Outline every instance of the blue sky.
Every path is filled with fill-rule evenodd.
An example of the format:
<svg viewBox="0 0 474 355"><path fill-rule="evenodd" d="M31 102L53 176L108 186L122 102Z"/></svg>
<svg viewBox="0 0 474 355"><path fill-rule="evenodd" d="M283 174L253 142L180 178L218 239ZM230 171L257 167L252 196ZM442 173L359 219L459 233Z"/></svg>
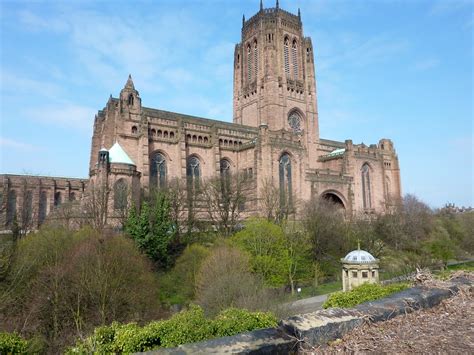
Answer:
<svg viewBox="0 0 474 355"><path fill-rule="evenodd" d="M211 0L207 1L12 1L0 0L0 105L1 125L0 138L1 158L0 172L87 177L92 125L95 113L104 106L110 94L117 97L130 72L146 106L228 121L232 121L232 71L234 46L240 39L242 13L248 18L258 11L258 0L246 1ZM382 137L392 138L400 158L403 192L415 194L435 208L452 201L459 205L473 205L473 1L453 0L365 0L280 0L280 7L294 13L301 7L305 35L312 37L317 75L319 115L321 137L338 140L352 139L356 143L376 143ZM265 7L274 7L274 0L264 0Z"/></svg>

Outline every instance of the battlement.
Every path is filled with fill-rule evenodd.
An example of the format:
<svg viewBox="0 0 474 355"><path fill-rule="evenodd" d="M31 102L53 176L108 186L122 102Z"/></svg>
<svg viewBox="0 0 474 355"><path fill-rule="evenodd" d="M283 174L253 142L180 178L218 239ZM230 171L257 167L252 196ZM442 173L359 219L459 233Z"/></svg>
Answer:
<svg viewBox="0 0 474 355"><path fill-rule="evenodd" d="M294 28L302 28L301 16L293 14L285 10L283 10L277 7L270 8L262 9L254 15L247 20L243 20L242 33L243 33L252 28L258 23L262 21L276 21L279 17L281 20L282 25Z"/></svg>

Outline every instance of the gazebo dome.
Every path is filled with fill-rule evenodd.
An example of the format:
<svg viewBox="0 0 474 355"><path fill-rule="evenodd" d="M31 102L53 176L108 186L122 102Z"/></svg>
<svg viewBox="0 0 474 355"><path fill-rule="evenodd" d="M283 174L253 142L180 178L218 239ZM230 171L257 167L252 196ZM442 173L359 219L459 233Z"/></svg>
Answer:
<svg viewBox="0 0 474 355"><path fill-rule="evenodd" d="M358 263L356 264L370 263L377 262L377 259L368 252L363 250L357 249L359 250L356 250L352 251L345 256L342 261L346 263Z"/></svg>

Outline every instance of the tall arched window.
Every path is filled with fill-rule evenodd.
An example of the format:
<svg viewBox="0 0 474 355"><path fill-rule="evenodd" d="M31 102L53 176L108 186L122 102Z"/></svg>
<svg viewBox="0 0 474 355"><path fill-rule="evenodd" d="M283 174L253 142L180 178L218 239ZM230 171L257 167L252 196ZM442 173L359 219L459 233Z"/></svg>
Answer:
<svg viewBox="0 0 474 355"><path fill-rule="evenodd" d="M252 56L250 43L247 47L247 66L248 78L248 82L252 81L251 80L252 72Z"/></svg>
<svg viewBox="0 0 474 355"><path fill-rule="evenodd" d="M192 156L188 158L187 163L187 172L186 170L188 188L194 190L199 188L199 181L201 173L200 172L200 163L199 159L195 156Z"/></svg>
<svg viewBox="0 0 474 355"><path fill-rule="evenodd" d="M257 79L258 75L258 48L257 41L255 41L254 44L254 78Z"/></svg>
<svg viewBox="0 0 474 355"><path fill-rule="evenodd" d="M286 76L290 74L289 61L289 41L287 37L285 37L284 42L284 62Z"/></svg>
<svg viewBox="0 0 474 355"><path fill-rule="evenodd" d="M42 191L40 194L39 200L39 204L38 219L39 224L42 224L46 218L47 210L47 195L46 191Z"/></svg>
<svg viewBox="0 0 474 355"><path fill-rule="evenodd" d="M292 187L291 160L289 154L285 153L280 157L279 164L279 176L280 198L280 204L282 209L288 211L286 210L292 206Z"/></svg>
<svg viewBox="0 0 474 355"><path fill-rule="evenodd" d="M120 179L114 183L114 209L117 210L123 211L127 208L128 200L128 186L127 182L123 179Z"/></svg>
<svg viewBox="0 0 474 355"><path fill-rule="evenodd" d="M370 170L369 166L366 162L362 167L361 172L362 183L362 187L363 205L364 209L370 209L371 207L371 193L370 174Z"/></svg>
<svg viewBox="0 0 474 355"><path fill-rule="evenodd" d="M17 195L15 190L10 190L8 193L7 201L6 222L7 225L11 225L13 221L16 214L17 200Z"/></svg>
<svg viewBox="0 0 474 355"><path fill-rule="evenodd" d="M33 214L33 191L29 190L25 192L24 201L24 210L22 214L23 222L27 227L32 220Z"/></svg>
<svg viewBox="0 0 474 355"><path fill-rule="evenodd" d="M298 65L297 46L297 42L295 39L292 44L292 55L293 73L295 80L298 76Z"/></svg>
<svg viewBox="0 0 474 355"><path fill-rule="evenodd" d="M150 163L150 187L156 187L160 189L166 187L166 179L167 169L165 156L161 153L157 152L152 157Z"/></svg>
<svg viewBox="0 0 474 355"><path fill-rule="evenodd" d="M134 102L134 98L133 94L130 94L128 98L128 105L133 106Z"/></svg>

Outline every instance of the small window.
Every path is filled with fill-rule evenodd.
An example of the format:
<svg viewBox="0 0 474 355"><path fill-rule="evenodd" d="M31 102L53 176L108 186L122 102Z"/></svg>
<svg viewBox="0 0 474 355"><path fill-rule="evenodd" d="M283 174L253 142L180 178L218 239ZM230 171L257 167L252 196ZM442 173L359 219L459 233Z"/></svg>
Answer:
<svg viewBox="0 0 474 355"><path fill-rule="evenodd" d="M163 135L163 134L162 130L158 130L157 132L157 136L160 137L164 136Z"/></svg>
<svg viewBox="0 0 474 355"><path fill-rule="evenodd" d="M352 271L352 276L353 278L357 278L357 271Z"/></svg>
<svg viewBox="0 0 474 355"><path fill-rule="evenodd" d="M204 137L204 143L208 143L208 137Z"/></svg>
<svg viewBox="0 0 474 355"><path fill-rule="evenodd" d="M200 136L198 138L198 143L203 143L203 138L204 137Z"/></svg>
<svg viewBox="0 0 474 355"><path fill-rule="evenodd" d="M372 278L375 278L375 271L372 271Z"/></svg>
<svg viewBox="0 0 474 355"><path fill-rule="evenodd" d="M151 129L150 133L152 137L155 137L156 135L156 130L155 129Z"/></svg>
<svg viewBox="0 0 474 355"><path fill-rule="evenodd" d="M163 136L164 138L168 138L168 131L164 131Z"/></svg>
<svg viewBox="0 0 474 355"><path fill-rule="evenodd" d="M249 168L248 171L248 178L251 179L253 178L253 168Z"/></svg>
<svg viewBox="0 0 474 355"><path fill-rule="evenodd" d="M75 192L71 192L69 196L69 200L71 201L75 201L76 199Z"/></svg>
<svg viewBox="0 0 474 355"><path fill-rule="evenodd" d="M137 132L137 127L136 126L132 126L131 130L132 134L136 134Z"/></svg>
<svg viewBox="0 0 474 355"><path fill-rule="evenodd" d="M170 136L169 134L170 139L174 139L175 134L173 133L175 132L170 132Z"/></svg>
<svg viewBox="0 0 474 355"><path fill-rule="evenodd" d="M363 271L362 274L362 278L368 278L368 272L367 271Z"/></svg>
<svg viewBox="0 0 474 355"><path fill-rule="evenodd" d="M134 98L133 94L130 94L128 98L128 105L132 106L134 103Z"/></svg>

